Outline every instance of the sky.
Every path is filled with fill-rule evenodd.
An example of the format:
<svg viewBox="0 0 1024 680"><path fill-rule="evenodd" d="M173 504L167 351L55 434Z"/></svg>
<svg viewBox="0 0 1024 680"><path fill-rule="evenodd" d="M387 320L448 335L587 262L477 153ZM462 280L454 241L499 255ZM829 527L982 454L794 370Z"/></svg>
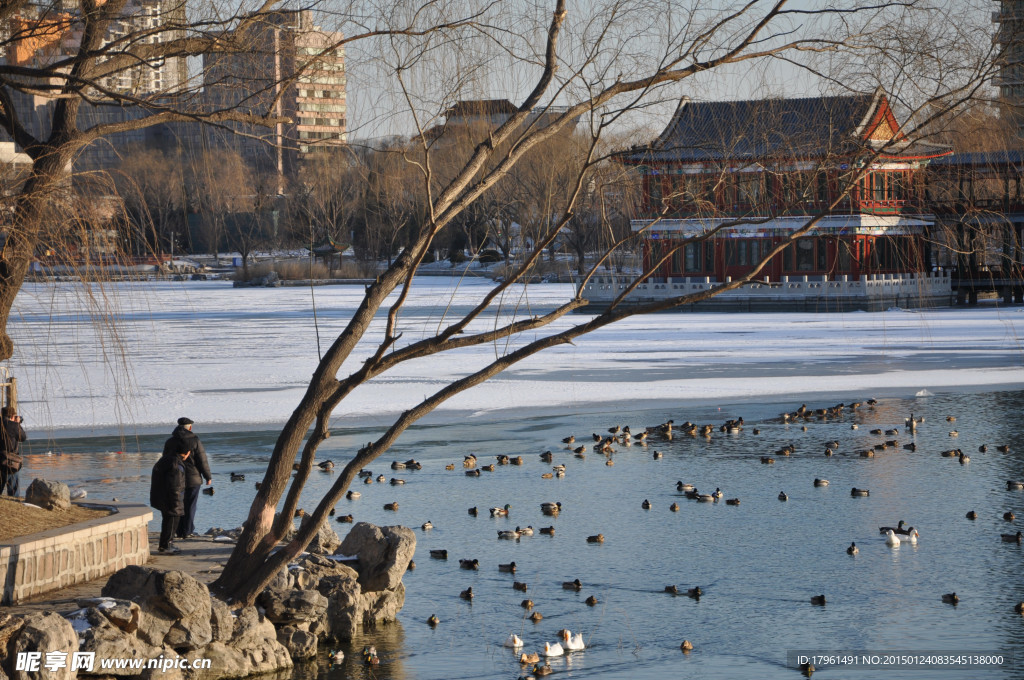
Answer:
<svg viewBox="0 0 1024 680"><path fill-rule="evenodd" d="M9 365L18 380L20 410L31 430L56 434L131 434L163 431L182 414L202 423L205 431L280 427L297 404L322 350L341 329L362 297L362 286L327 286L315 288L233 289L228 281L115 284L85 292L75 283L29 283L19 293L9 327L16 351ZM477 418L512 409L572 412L596 404L678 401L739 401L808 393L859 393L861 397L961 390L973 386L1024 386L1024 308L973 308L815 314L664 313L626 320L565 346L547 350L445 404L435 417ZM332 423L383 423L460 376L533 337L503 345L490 345L404 364L357 390L336 412ZM478 299L487 288L480 282L421 276L399 321L405 343L435 332L441 322ZM503 301L503 309L531 315L565 300L572 290L567 284L534 285ZM362 344L345 369L355 366L371 352ZM582 321L586 317L572 314L556 327ZM89 313L100 306L115 313L102 317Z"/></svg>

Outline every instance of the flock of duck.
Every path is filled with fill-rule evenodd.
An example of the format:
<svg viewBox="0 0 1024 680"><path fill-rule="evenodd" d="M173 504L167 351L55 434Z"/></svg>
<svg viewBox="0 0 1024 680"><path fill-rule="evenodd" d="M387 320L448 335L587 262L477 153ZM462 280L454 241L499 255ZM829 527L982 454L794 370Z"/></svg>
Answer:
<svg viewBox="0 0 1024 680"><path fill-rule="evenodd" d="M744 429L743 418L729 420L718 426L687 422L677 426L672 419L634 434L628 426L609 427L607 435L591 434L593 452L604 455L606 465L613 466L616 447L638 445L645 447L656 439L671 440L675 436L703 437L709 439L715 431L737 433ZM564 629L558 632L560 641L544 643L543 650L535 653L520 653L519 660L534 676L547 675L552 669L543 660L586 649L582 635ZM779 420L786 424L800 424L805 432L808 422L837 419L864 406L873 408L877 402L868 400L811 410L804 404L794 411L781 414ZM896 526L880 526L879 531L888 546L894 549L904 544L916 545L921 536L917 529L900 519ZM467 476L478 477L485 472L494 472L498 466L525 464L523 456L498 455L495 463L481 465L476 455L468 454L461 462ZM723 500L728 505L740 505L740 498L725 499L720 487L711 493L701 492L692 484L679 480L674 487L686 498L701 503L716 503ZM887 437L871 447L854 451L854 455L870 458L877 453L899 448L899 430L876 428L870 434ZM515 540L535 534L554 535L555 526L538 528L528 525L496 530L498 540ZM700 586L681 587L674 584L663 587L665 593L698 599L705 593ZM574 434L561 439L566 451L580 459L587 457L587 445L578 443ZM554 452L546 451L539 456L542 462L552 464L551 471L541 474L545 478L566 476L566 464L553 464ZM795 444L788 444L759 459L761 464L773 465L777 457L792 456L796 451ZM545 516L556 517L564 509L560 500L541 503L540 509ZM526 643L517 635L511 632L504 642L505 646L520 652ZM943 457L956 457L961 465L969 463L970 457L959 448L941 452ZM925 419L911 414L905 421L905 429L913 435ZM525 616L535 622L542 619L532 600L526 599L520 605L531 614ZM486 509L490 517L508 517L512 506L507 504ZM842 445L834 440L822 444L822 454L833 457ZM1002 542L1022 544L1022 532L1000 534ZM479 570L479 559L459 559L459 568L469 570ZM417 461L391 463L392 469L422 469ZM584 586L578 578L562 583L562 589L580 591ZM519 566L513 562L498 565L498 572L515 574ZM447 549L430 549L432 559L448 560ZM960 599L955 592L941 595L942 602L956 605ZM852 487L851 497L870 497L869 489ZM459 593L460 599L472 602L475 595L471 586ZM1007 490L1024 490L1024 481L1008 480ZM374 484L373 473L365 469L359 473L365 484ZM810 597L811 605L826 605L825 594ZM585 537L589 543L604 543L603 533ZM861 551L854 541L845 551L855 557ZM526 593L528 584L514 580L512 588ZM831 483L826 479L815 478L812 485L823 488ZM478 507L469 507L468 514L475 517L485 512ZM434 613L426 622L432 627L439 625L440 620ZM685 639L679 647L688 653L694 646ZM1002 515L1005 521L1012 522L1016 518L1011 510ZM426 521L420 527L424 532L433 529L433 522ZM913 442L901 446L904 450L916 451L917 445ZM646 498L640 505L649 511L654 505ZM358 491L349 491L347 497L351 500L361 497ZM384 505L385 510L398 510L398 502ZM592 594L585 603L592 606L599 602ZM778 501L788 501L788 495L783 491L778 494ZM329 471L333 465L328 462L319 464L322 470ZM342 522L353 522L351 514L337 518ZM966 514L970 521L978 518L974 510ZM998 445L996 450L1008 452L1009 445ZM1023 601L1014 608L1019 613L1024 613ZM445 465L447 470L456 470L456 462ZM391 479L391 485L404 484L404 480ZM661 459L661 451L652 451L653 458ZM675 502L668 508L674 512L680 509ZM376 483L387 481L384 475L378 475ZM363 654L365 659L376 659L376 654ZM948 435L956 438L960 433L953 429ZM982 444L978 452L987 452L987 445ZM803 668L806 675L814 668ZM761 433L755 426L753 434ZM950 415L946 421L956 421Z"/></svg>

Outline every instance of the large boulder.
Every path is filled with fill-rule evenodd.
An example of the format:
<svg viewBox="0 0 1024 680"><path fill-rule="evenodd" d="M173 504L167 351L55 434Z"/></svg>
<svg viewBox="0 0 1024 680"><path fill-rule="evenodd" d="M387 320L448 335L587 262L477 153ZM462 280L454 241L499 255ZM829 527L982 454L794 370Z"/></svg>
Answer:
<svg viewBox="0 0 1024 680"><path fill-rule="evenodd" d="M247 607L239 611L235 621L234 634L227 646L241 653L249 664L249 674L257 674L292 667L291 653L277 640L277 633L273 624L265 617L261 616L255 607ZM207 648L213 647L218 643Z"/></svg>
<svg viewBox="0 0 1024 680"><path fill-rule="evenodd" d="M66 484L59 482L53 482L37 478L28 487L25 494L25 502L51 510L65 510L70 508L70 489Z"/></svg>
<svg viewBox="0 0 1024 680"><path fill-rule="evenodd" d="M23 616L23 623L19 631L13 636L7 648L7 665L5 669L12 680L70 680L76 676L71 669L71 654L79 650L79 639L72 626L63 616L54 612L35 612ZM14 661L21 652L40 652L44 655L42 661L45 662L45 653L63 653L68 661L63 668L47 668L42 662L36 671L15 670Z"/></svg>
<svg viewBox="0 0 1024 680"><path fill-rule="evenodd" d="M359 583L364 591L394 590L401 584L401 580L415 552L416 538L412 530L401 526L393 526L379 527L365 522L361 522L354 525L343 541L337 552L347 556L357 556L359 568Z"/></svg>
<svg viewBox="0 0 1024 680"><path fill-rule="evenodd" d="M143 614L137 632L138 636L149 645L160 647L167 645L179 651L196 649L209 643L212 639L211 614L211 600L207 587L188 574L180 571L163 571L148 567L133 565L120 570L112 575L102 590L102 596L131 600L140 606Z"/></svg>
<svg viewBox="0 0 1024 680"><path fill-rule="evenodd" d="M398 613L404 605L405 593L404 584L400 583L396 589L379 591L364 591L355 576L336 575L322 578L318 585L318 591L327 598L328 604L325 628L322 633L324 637L339 640L353 639L361 627L372 627L378 624L395 620Z"/></svg>
<svg viewBox="0 0 1024 680"><path fill-rule="evenodd" d="M128 677L140 675L146 662L159 656L164 652L162 648L150 645L115 625L103 615L99 608L89 608L87 616L91 626L82 634L80 651L94 653L96 660L117 659L140 660L140 667L132 668L130 660L123 668L114 667L102 670L97 662L91 672L85 673L80 670L79 674Z"/></svg>
<svg viewBox="0 0 1024 680"><path fill-rule="evenodd" d="M328 606L327 598L315 590L304 590L296 589L283 591L266 589L258 596L257 603L264 608L266 618L276 625L283 625L314 621L324 616Z"/></svg>
<svg viewBox="0 0 1024 680"><path fill-rule="evenodd" d="M139 626L142 616L141 608L137 603L127 600L100 597L98 598L83 598L76 601L78 606L84 608L94 608L106 618L112 624L127 633L135 633Z"/></svg>
<svg viewBox="0 0 1024 680"><path fill-rule="evenodd" d="M288 651L292 659L304 660L315 657L317 652L317 635L297 626L289 625L277 627L277 639Z"/></svg>
<svg viewBox="0 0 1024 680"><path fill-rule="evenodd" d="M327 522L323 522L306 548L306 552L317 554L333 554L336 549L341 545L341 540L336 533ZM306 515L302 520L300 529L306 527L311 520L311 516Z"/></svg>
<svg viewBox="0 0 1024 680"><path fill-rule="evenodd" d="M223 601L216 598L211 598L211 633L213 642L226 642L230 640L234 633L234 616L229 606Z"/></svg>

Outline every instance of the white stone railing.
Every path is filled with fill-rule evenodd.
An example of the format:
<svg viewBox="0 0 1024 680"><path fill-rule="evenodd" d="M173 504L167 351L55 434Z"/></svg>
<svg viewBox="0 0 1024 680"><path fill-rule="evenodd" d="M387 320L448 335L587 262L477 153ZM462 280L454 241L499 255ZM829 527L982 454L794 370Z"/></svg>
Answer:
<svg viewBox="0 0 1024 680"><path fill-rule="evenodd" d="M911 299L915 297L931 299L951 296L951 277L947 272L862 275L856 280L843 275L833 278L826 276L784 276L778 281L772 281L767 277L750 282L736 289L719 294L724 297L760 298L786 300L831 297L874 299ZM636 286L627 299L638 301L650 301L697 293L715 288L722 284L710 277L672 277L665 279L649 280ZM586 285L583 297L594 302L610 302L628 288L635 278L627 275L594 276Z"/></svg>

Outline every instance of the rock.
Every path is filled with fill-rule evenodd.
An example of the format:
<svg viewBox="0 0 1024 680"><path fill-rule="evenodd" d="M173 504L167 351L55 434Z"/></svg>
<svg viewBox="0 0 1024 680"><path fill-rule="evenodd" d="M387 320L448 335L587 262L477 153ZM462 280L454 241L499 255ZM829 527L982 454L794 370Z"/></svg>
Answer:
<svg viewBox="0 0 1024 680"><path fill-rule="evenodd" d="M284 668L292 668L292 661L289 652L277 639L276 631L273 624L265 617L260 616L256 608L250 606L241 610L235 621L234 634L228 646L242 653L250 665L250 674L262 673Z"/></svg>
<svg viewBox="0 0 1024 680"><path fill-rule="evenodd" d="M211 616L211 601L207 587L188 574L180 571L163 571L153 568L134 565L120 570L112 575L102 590L102 596L131 600L140 606L143 612L137 633L143 641L153 646L161 647L165 645L178 649L192 650L208 644L212 639Z"/></svg>
<svg viewBox="0 0 1024 680"><path fill-rule="evenodd" d="M6 670L10 672L10 680L71 680L77 674L70 670L71 664L67 663L65 667L51 670L41 663L38 671L14 670L14 661L20 652L43 652L45 662L45 652L64 653L69 660L73 652L79 651L79 639L71 625L64 617L54 612L38 612L28 614L23 617L23 625L7 646Z"/></svg>
<svg viewBox="0 0 1024 680"><path fill-rule="evenodd" d="M322 578L318 585L319 592L325 596L328 602L325 637L337 640L345 640L353 638L362 624L362 613L359 608L361 591L356 574L329 576Z"/></svg>
<svg viewBox="0 0 1024 680"><path fill-rule="evenodd" d="M288 590L291 586L288 571L285 567L276 572L266 587L266 589L273 590Z"/></svg>
<svg viewBox="0 0 1024 680"><path fill-rule="evenodd" d="M65 510L70 508L70 490L68 486L60 482L52 482L36 478L28 487L25 494L25 502L51 510Z"/></svg>
<svg viewBox="0 0 1024 680"><path fill-rule="evenodd" d="M4 652L8 647L8 642L21 630L24 625L24 621L21 617L17 617L10 614L0 613L0 653ZM3 656L0 656L1 661Z"/></svg>
<svg viewBox="0 0 1024 680"><path fill-rule="evenodd" d="M93 625L82 634L80 651L95 653L95 659L135 659L146 660L158 657L162 652L161 648L149 645L134 635L129 634L106 618L104 613L97 606L89 609L88 619ZM98 661L89 675L139 676L144 668L121 668L99 669ZM80 670L79 675L85 674Z"/></svg>
<svg viewBox="0 0 1024 680"><path fill-rule="evenodd" d="M193 677L199 680L215 680L246 677L252 673L252 666L245 653L220 641L214 641L202 649L185 654L191 660L210 659L210 669L192 670Z"/></svg>
<svg viewBox="0 0 1024 680"><path fill-rule="evenodd" d="M401 579L414 555L416 540L415 534L409 528L398 526L379 527L365 522L361 522L354 525L342 543L337 552L343 555L354 555L358 557L360 585L364 591L394 590L401 583Z"/></svg>
<svg viewBox="0 0 1024 680"><path fill-rule="evenodd" d="M115 626L127 633L134 633L138 629L142 614L140 606L136 603L129 600L110 598L84 598L76 601L77 605L84 608L94 608Z"/></svg>
<svg viewBox="0 0 1024 680"><path fill-rule="evenodd" d="M310 553L319 554L333 554L336 549L341 545L341 540L336 533L330 526L328 522L324 522L320 527L307 546L306 551ZM306 527L311 520L311 516L304 516L299 529Z"/></svg>
<svg viewBox="0 0 1024 680"><path fill-rule="evenodd" d="M257 603L264 608L266 618L278 626L283 625L314 621L324 616L328 606L328 601L325 596L314 590L304 590L296 589L284 591L266 589L257 598Z"/></svg>
<svg viewBox="0 0 1024 680"><path fill-rule="evenodd" d="M277 639L288 651L292 659L307 659L315 657L317 652L317 635L291 625L286 625L277 628Z"/></svg>
<svg viewBox="0 0 1024 680"><path fill-rule="evenodd" d="M216 598L211 598L211 630L212 642L226 642L230 640L234 632L234 616L229 606L221 600Z"/></svg>
<svg viewBox="0 0 1024 680"><path fill-rule="evenodd" d="M344 575L354 579L359 576L355 569L341 561L314 554L304 554L291 565L291 569L300 569L311 577L313 582L312 588L316 588L316 584L325 576L338 575Z"/></svg>

